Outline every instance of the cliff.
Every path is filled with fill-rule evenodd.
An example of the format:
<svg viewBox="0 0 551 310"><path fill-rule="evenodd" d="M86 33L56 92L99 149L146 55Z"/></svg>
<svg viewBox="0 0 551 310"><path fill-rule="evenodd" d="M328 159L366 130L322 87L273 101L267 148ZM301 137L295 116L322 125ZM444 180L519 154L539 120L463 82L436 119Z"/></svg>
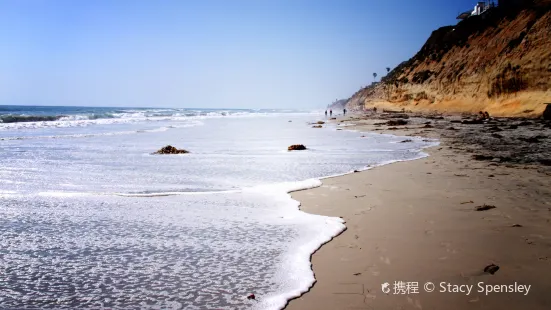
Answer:
<svg viewBox="0 0 551 310"><path fill-rule="evenodd" d="M523 7L511 8L498 7L491 9L481 16L473 16L453 26L447 26L434 31L421 49L415 56L396 67L377 84L359 90L346 103L348 109L361 109L375 107L383 107L419 111L470 112L475 113L481 110L489 111L491 115L536 117L541 115L546 106L542 103L551 102L551 0L546 0L524 1Z"/></svg>
<svg viewBox="0 0 551 310"><path fill-rule="evenodd" d="M337 100L331 104L326 108L336 110L341 110L345 107L347 102L348 102L348 99L340 99L342 100Z"/></svg>

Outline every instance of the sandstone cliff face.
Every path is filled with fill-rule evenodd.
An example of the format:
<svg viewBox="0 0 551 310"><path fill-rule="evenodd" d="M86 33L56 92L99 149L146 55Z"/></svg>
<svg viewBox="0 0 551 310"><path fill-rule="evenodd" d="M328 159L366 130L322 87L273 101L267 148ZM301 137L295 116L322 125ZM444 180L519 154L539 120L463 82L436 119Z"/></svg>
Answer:
<svg viewBox="0 0 551 310"><path fill-rule="evenodd" d="M454 26L443 27L433 32L425 44L415 56L394 69L376 85L361 89L346 102L349 108L359 109L377 106L410 110L432 110L454 112L477 112L484 109L494 115L513 116L540 116L545 108L544 102L551 102L551 1L541 0L517 9L494 8L482 16L475 16L461 22Z"/></svg>

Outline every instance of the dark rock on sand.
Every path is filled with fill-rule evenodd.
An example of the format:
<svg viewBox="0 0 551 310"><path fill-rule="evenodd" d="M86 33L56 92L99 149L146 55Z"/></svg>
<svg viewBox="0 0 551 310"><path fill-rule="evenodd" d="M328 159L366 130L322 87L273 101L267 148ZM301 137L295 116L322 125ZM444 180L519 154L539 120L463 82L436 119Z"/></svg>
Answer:
<svg viewBox="0 0 551 310"><path fill-rule="evenodd" d="M492 156L477 154L473 155L472 154L472 158L475 160L491 160L495 157Z"/></svg>
<svg viewBox="0 0 551 310"><path fill-rule="evenodd" d="M392 114L388 115L382 115L379 117L384 118L396 118L409 119L409 115L405 114Z"/></svg>
<svg viewBox="0 0 551 310"><path fill-rule="evenodd" d="M186 150L182 149L178 149L170 145L169 145L162 148L154 153L152 154L183 154L190 153Z"/></svg>
<svg viewBox="0 0 551 310"><path fill-rule="evenodd" d="M429 124L427 124L422 127L420 128L433 128L435 127Z"/></svg>
<svg viewBox="0 0 551 310"><path fill-rule="evenodd" d="M400 143L404 143L413 142L413 140L409 139L405 139L407 140L400 141Z"/></svg>
<svg viewBox="0 0 551 310"><path fill-rule="evenodd" d="M551 103L546 103L546 108L543 113L542 115L543 119L547 120L551 120Z"/></svg>
<svg viewBox="0 0 551 310"><path fill-rule="evenodd" d="M540 139L544 139L547 137L540 135L536 136L534 136L526 138L527 137L519 137L518 139L525 142L530 143L537 143L541 142Z"/></svg>
<svg viewBox="0 0 551 310"><path fill-rule="evenodd" d="M519 224L515 224L510 227L513 227L518 228L519 227L523 227L523 226Z"/></svg>
<svg viewBox="0 0 551 310"><path fill-rule="evenodd" d="M489 273L493 275L494 274L498 271L500 267L494 264L491 264L489 265L484 268L484 272Z"/></svg>
<svg viewBox="0 0 551 310"><path fill-rule="evenodd" d="M398 119L396 120L389 120L386 124L389 126L397 126L409 124L407 123L409 122L403 119Z"/></svg>
<svg viewBox="0 0 551 310"><path fill-rule="evenodd" d="M474 209L477 211L484 211L496 208L496 207L492 205L487 205L485 204L481 206L478 206Z"/></svg>
<svg viewBox="0 0 551 310"><path fill-rule="evenodd" d="M305 150L307 149L304 145L300 144L295 144L297 145L292 145L288 147L288 151L299 150Z"/></svg>
<svg viewBox="0 0 551 310"><path fill-rule="evenodd" d="M526 126L533 125L533 123L528 121L523 121L515 125L520 126Z"/></svg>
<svg viewBox="0 0 551 310"><path fill-rule="evenodd" d="M321 128L324 126L319 125L316 125L312 126L312 128Z"/></svg>
<svg viewBox="0 0 551 310"><path fill-rule="evenodd" d="M318 121L317 124L325 124L325 122L323 121Z"/></svg>
<svg viewBox="0 0 551 310"><path fill-rule="evenodd" d="M483 120L479 119L467 119L469 120L464 120L460 122L463 124L482 124L484 123Z"/></svg>

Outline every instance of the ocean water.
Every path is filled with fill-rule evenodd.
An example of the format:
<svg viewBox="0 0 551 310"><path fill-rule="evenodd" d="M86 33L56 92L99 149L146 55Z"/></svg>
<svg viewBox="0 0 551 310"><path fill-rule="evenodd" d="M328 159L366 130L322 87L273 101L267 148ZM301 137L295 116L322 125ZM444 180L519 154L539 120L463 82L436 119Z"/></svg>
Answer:
<svg viewBox="0 0 551 310"><path fill-rule="evenodd" d="M406 138L336 129L338 125L328 125L321 129L313 129L308 123L323 119L322 113L302 111L250 110L152 109L39 107L2 106L0 110L0 302L0 308L72 309L76 308L151 309L281 309L289 299L307 290L314 280L309 260L311 253L345 228L341 219L303 213L288 192L318 186L323 178L387 163L423 157L422 148L436 143L416 138L411 143L399 143ZM154 155L150 154L167 144L186 149L192 153L180 155ZM307 145L308 150L287 152L287 146L298 143ZM246 295L256 294L256 300L247 300Z"/></svg>

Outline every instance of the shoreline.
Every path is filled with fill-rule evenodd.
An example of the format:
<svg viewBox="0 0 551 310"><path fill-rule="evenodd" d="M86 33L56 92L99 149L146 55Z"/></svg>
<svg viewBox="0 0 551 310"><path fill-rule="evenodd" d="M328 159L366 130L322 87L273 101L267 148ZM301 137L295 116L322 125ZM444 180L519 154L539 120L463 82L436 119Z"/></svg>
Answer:
<svg viewBox="0 0 551 310"><path fill-rule="evenodd" d="M455 149L456 144L447 139L439 139L440 145L421 150L431 156L376 167L357 173L323 179L321 187L290 193L292 198L300 202L300 209L304 212L328 216L340 217L345 220L346 229L323 245L310 256L315 279L312 287L300 297L289 300L285 309L439 309L443 308L512 309L520 308L547 309L551 303L551 298L545 295L550 286L541 275L551 273L551 184L547 174L532 166L525 165L520 167L470 159L470 153ZM469 295L453 293L424 292L421 284L427 281L453 283L464 285L480 282L499 285L521 283L533 285L528 296L523 296L513 293L483 295L475 292ZM381 293L381 283L395 281L419 281L419 294L398 295ZM357 124L346 129L386 133L401 136L413 135L430 138L440 138L441 132L436 128L422 134L405 130L381 130L372 124ZM494 263L501 268L493 275L484 272L484 267ZM474 211L474 207L485 204L496 206L493 210ZM353 116L336 122L359 121Z"/></svg>

